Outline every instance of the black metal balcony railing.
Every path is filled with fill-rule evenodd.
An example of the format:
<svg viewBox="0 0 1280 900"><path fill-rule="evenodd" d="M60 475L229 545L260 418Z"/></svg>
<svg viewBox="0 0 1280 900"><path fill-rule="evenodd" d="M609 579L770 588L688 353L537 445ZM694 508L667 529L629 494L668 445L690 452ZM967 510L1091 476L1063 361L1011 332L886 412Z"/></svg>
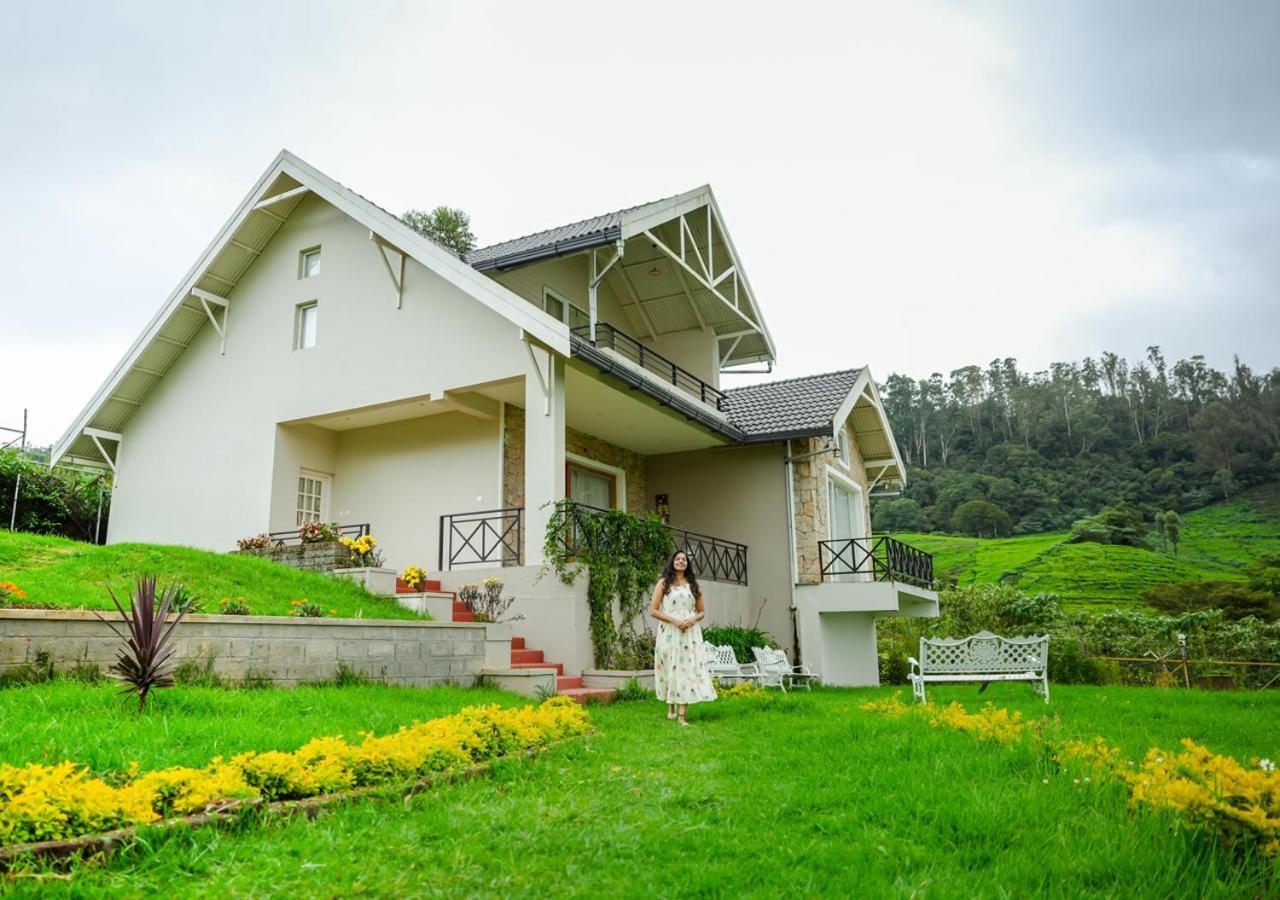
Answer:
<svg viewBox="0 0 1280 900"><path fill-rule="evenodd" d="M365 523L361 524L355 524L331 526L339 538L344 537L358 538L370 534L370 524ZM268 535L276 547L280 547L301 542L302 528L287 531L273 532Z"/></svg>
<svg viewBox="0 0 1280 900"><path fill-rule="evenodd" d="M457 566L476 565L521 565L523 542L523 508L517 507L456 514L445 514L440 517L438 562L440 571L447 571Z"/></svg>
<svg viewBox="0 0 1280 900"><path fill-rule="evenodd" d="M725 397L722 392L624 332L606 322L597 322L595 347L611 350L667 383L671 384L718 410L723 411ZM590 325L571 328L573 334L584 340L590 341Z"/></svg>
<svg viewBox="0 0 1280 900"><path fill-rule="evenodd" d="M876 581L901 581L928 588L933 586L933 562L931 554L917 549L886 535L874 535L869 538L859 538L819 541L819 556L821 575L825 581L844 576L869 575Z"/></svg>
<svg viewBox="0 0 1280 900"><path fill-rule="evenodd" d="M748 584L747 545L666 525L673 538L676 547L685 551L693 563L696 576L701 579L744 585ZM584 526L582 518L603 516L606 510L580 503L571 503L572 511L568 519L569 525L564 538L563 551L567 557L575 556L585 541L594 539L598 531Z"/></svg>

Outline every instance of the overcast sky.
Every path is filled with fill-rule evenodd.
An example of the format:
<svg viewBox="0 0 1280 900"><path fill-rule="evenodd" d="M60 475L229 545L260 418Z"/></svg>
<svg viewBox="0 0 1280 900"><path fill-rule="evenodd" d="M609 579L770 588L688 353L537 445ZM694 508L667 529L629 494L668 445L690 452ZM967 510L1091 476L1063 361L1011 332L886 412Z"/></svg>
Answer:
<svg viewBox="0 0 1280 900"><path fill-rule="evenodd" d="M1031 369L1109 349L1133 358L1157 342L1171 359L1200 352L1222 367L1237 353L1260 369L1280 362L1280 2L844 3L415 3L24 3L0 1L0 425L14 423L31 406L35 442L55 441L282 146L391 210L447 204L467 209L482 245L711 182L778 346L777 378L869 364L881 380L893 370L921 376L1012 354Z"/></svg>

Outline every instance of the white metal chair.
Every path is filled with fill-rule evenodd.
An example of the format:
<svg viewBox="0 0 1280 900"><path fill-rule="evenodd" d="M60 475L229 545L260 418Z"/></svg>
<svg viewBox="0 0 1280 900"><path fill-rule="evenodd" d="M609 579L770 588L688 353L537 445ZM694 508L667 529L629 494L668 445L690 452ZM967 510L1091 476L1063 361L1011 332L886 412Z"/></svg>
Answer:
<svg viewBox="0 0 1280 900"><path fill-rule="evenodd" d="M742 664L738 662L733 648L727 645L718 646L704 641L704 650L711 676L728 685L758 679L758 673L754 664Z"/></svg>
<svg viewBox="0 0 1280 900"><path fill-rule="evenodd" d="M765 686L777 686L785 692L789 686L793 686L797 683L803 684L807 689L811 689L811 682L819 678L818 674L811 671L804 665L793 666L784 650L759 647L753 647L752 651L756 661L756 667L760 675L760 685Z"/></svg>

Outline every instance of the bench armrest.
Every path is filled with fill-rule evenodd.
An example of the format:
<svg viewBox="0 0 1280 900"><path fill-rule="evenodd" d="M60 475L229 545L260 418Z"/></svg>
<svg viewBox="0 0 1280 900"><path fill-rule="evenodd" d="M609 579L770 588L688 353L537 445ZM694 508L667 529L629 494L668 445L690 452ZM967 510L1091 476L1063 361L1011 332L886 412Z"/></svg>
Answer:
<svg viewBox="0 0 1280 900"><path fill-rule="evenodd" d="M913 657L908 657L909 668L912 675L922 675L922 668L919 662Z"/></svg>

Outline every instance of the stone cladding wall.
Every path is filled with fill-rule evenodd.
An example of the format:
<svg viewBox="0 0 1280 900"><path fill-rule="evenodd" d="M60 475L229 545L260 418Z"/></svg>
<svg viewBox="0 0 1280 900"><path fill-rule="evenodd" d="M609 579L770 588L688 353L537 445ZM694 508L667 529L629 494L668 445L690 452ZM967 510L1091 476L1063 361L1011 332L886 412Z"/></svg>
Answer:
<svg viewBox="0 0 1280 900"><path fill-rule="evenodd" d="M866 536L870 534L869 505L867 501L867 480L864 461L850 428L846 422L845 437L850 453L850 464L846 466L840 459L832 441L825 436L790 441L789 452L793 457L809 453L829 444L833 444L831 452L797 460L792 465L792 472L796 542L797 579L799 584L816 584L822 582L818 542L830 538L828 502L827 470L829 466L862 486Z"/></svg>
<svg viewBox="0 0 1280 900"><path fill-rule="evenodd" d="M625 473L626 485L626 507L628 512L643 514L653 507L647 492L644 456L588 434L571 429L566 429L565 444L566 452L622 469ZM504 506L521 508L524 504L524 466L525 410L509 405L505 409L505 424L503 454L503 486Z"/></svg>

